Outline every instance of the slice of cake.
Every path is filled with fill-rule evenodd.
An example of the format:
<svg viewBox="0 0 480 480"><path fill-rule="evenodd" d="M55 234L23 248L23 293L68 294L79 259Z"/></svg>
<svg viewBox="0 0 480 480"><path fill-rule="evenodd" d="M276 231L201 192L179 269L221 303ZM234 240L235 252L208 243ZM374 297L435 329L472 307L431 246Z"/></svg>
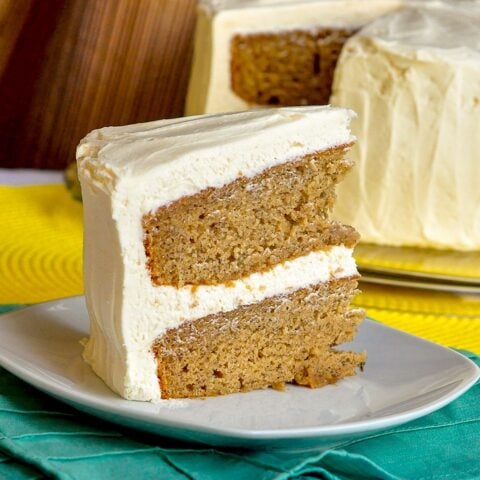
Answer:
<svg viewBox="0 0 480 480"><path fill-rule="evenodd" d="M352 339L364 312L348 308L359 277L351 254L358 237L353 229L330 220L335 185L352 166L343 156L355 141L348 130L352 111L327 107L298 107L160 121L123 127L104 128L90 133L79 145L77 155L84 205L85 227L85 290L92 331L83 357L113 390L126 398L138 400L208 396L268 387L281 387L286 381L316 387L353 374L363 363L366 355L334 348Z"/></svg>
<svg viewBox="0 0 480 480"><path fill-rule="evenodd" d="M361 27L374 19L401 6L405 0L204 0L199 3L195 40L194 56L186 106L186 115L246 110L254 106L312 105L329 103L333 74L338 56L345 41Z"/></svg>
<svg viewBox="0 0 480 480"><path fill-rule="evenodd" d="M353 128L360 142L352 151L356 166L340 188L335 216L359 229L363 241L387 245L445 248L460 250L480 250L480 163L479 159L480 111L480 4L476 2L456 2L452 4L436 2L402 9L378 19L348 40L337 65L332 103L354 109L358 115Z"/></svg>

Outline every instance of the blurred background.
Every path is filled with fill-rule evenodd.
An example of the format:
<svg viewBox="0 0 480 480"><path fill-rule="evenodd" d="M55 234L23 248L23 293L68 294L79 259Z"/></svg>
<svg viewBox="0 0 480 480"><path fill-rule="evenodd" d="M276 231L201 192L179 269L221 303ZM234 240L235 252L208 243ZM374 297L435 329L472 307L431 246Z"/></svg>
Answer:
<svg viewBox="0 0 480 480"><path fill-rule="evenodd" d="M0 96L2 103L0 110L0 167L60 169L75 160L75 148L81 138L94 128L174 117L182 115L191 62L196 0L0 0Z"/></svg>

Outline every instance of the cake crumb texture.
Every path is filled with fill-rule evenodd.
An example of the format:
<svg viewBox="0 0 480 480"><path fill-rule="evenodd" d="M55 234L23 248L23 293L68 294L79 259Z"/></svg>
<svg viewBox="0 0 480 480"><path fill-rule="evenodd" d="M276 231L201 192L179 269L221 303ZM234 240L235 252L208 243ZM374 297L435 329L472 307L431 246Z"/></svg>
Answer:
<svg viewBox="0 0 480 480"><path fill-rule="evenodd" d="M324 28L311 31L296 30L278 33L236 34L231 41L231 89L244 100L252 104L278 106L327 104L329 100L335 67L340 52L347 39L354 33L356 29L345 29Z"/></svg>
<svg viewBox="0 0 480 480"><path fill-rule="evenodd" d="M215 314L192 321L170 330L155 341L153 348L157 361L162 398L186 398L212 396L269 387L282 390L284 383L294 383L314 388L333 383L342 378L354 374L357 367L363 368L366 354L336 350L334 346L353 340L358 324L365 318L362 310L348 310L349 303L356 290L357 278L350 278L336 280L297 290L293 293L271 297L259 303L241 306L227 313Z"/></svg>
<svg viewBox="0 0 480 480"><path fill-rule="evenodd" d="M272 167L251 178L242 177L221 188L209 188L195 195L184 197L143 217L144 243L149 271L154 284L175 286L224 283L247 276L255 272L265 271L279 263L334 245L343 244L350 248L358 242L358 235L354 229L331 221L328 217L335 199L334 187L351 167L351 163L343 158L350 145L344 145L322 152L312 153L297 160Z"/></svg>

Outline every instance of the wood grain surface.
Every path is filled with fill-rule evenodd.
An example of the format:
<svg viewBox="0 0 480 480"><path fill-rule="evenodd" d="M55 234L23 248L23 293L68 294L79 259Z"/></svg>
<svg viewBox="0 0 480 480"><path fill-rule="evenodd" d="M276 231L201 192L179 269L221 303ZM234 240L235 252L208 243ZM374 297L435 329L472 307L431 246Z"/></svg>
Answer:
<svg viewBox="0 0 480 480"><path fill-rule="evenodd" d="M0 167L62 168L74 160L76 146L81 138L92 129L109 125L117 125L163 118L182 116L191 61L196 0L0 0Z"/></svg>

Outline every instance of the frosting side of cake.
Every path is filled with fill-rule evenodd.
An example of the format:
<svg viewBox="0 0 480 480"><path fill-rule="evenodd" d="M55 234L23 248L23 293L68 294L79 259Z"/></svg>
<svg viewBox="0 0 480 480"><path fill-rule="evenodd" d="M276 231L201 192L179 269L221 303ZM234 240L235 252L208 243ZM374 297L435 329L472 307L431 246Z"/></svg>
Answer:
<svg viewBox="0 0 480 480"><path fill-rule="evenodd" d="M308 108L204 117L199 119L164 121L132 126L101 129L87 136L78 149L78 161L85 215L84 267L87 304L91 321L91 334L83 356L111 388L126 398L140 400L160 400L160 394L155 357L152 352L152 343L159 335L186 322L260 301L271 296L287 294L300 288L337 278L355 277L357 273L350 248L335 246L278 264L263 273L256 273L226 284L175 287L171 285L154 286L147 266L142 219L150 210L211 187L220 187L240 176L253 176L274 164L280 164L307 152L350 143L349 120L352 114L344 109Z"/></svg>
<svg viewBox="0 0 480 480"><path fill-rule="evenodd" d="M348 41L337 66L332 104L354 108L359 118L351 125L360 142L351 151L356 165L340 187L333 216L358 228L363 241L383 244L473 250L480 249L480 192L478 185L480 166L476 139L480 138L480 37L477 32L480 20L479 7L470 2L466 8L439 4L426 7L407 8L377 20Z"/></svg>
<svg viewBox="0 0 480 480"><path fill-rule="evenodd" d="M292 0L276 2L263 1L249 2L222 2L208 1L200 3L195 38L195 50L186 105L186 115L244 110L253 106L232 92L230 73L231 58L231 41L236 34L275 33L286 31L314 31L320 28L356 29L376 18L401 6L404 2L400 0L335 0L305 1L297 2Z"/></svg>

